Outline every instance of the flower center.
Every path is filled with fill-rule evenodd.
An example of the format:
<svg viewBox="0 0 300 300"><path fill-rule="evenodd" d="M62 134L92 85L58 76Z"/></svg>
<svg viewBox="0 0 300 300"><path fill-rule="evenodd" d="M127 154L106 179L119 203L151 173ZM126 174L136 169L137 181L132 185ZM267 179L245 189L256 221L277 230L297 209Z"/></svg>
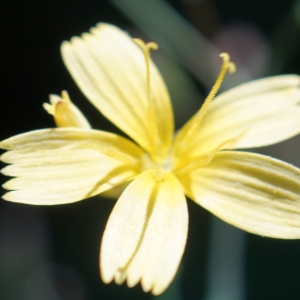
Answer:
<svg viewBox="0 0 300 300"><path fill-rule="evenodd" d="M147 154L144 154L141 159L142 165L143 170L154 169L160 169L166 171L171 171L173 168L173 160L171 156L169 156L165 158L158 162L157 161L153 161L151 157Z"/></svg>
<svg viewBox="0 0 300 300"><path fill-rule="evenodd" d="M173 169L174 164L171 156L169 156L165 158L158 162L157 161L153 161L151 157L147 154L144 154L141 159L142 167L143 171L151 169L155 170L154 175L154 179L159 182L164 180L164 174L167 172L171 172Z"/></svg>

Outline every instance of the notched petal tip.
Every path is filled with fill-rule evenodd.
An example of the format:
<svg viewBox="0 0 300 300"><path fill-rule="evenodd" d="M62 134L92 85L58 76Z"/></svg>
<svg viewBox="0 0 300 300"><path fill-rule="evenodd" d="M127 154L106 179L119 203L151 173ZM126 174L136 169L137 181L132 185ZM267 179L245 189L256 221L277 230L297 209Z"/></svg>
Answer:
<svg viewBox="0 0 300 300"><path fill-rule="evenodd" d="M140 281L144 292L151 292L156 295L161 293L168 287L175 276L185 247L188 225L188 215L186 201L180 184L172 174L166 173L163 181L157 182L153 169L144 172L128 185L115 206L108 221L102 240L101 247L100 263L102 276L107 283L113 276L116 283L120 284L126 279L128 287L132 287ZM136 198L140 201L132 201Z"/></svg>
<svg viewBox="0 0 300 300"><path fill-rule="evenodd" d="M115 275L114 280L116 284L120 285L124 283L127 277L126 271L124 270L119 269L119 271L118 269Z"/></svg>
<svg viewBox="0 0 300 300"><path fill-rule="evenodd" d="M248 232L273 238L290 239L296 239L300 238L300 169L297 168L278 160L258 154L234 151L225 151L218 153L212 162L206 167L198 170L188 176L181 181L186 189L186 193L199 204L223 220L239 228Z"/></svg>
<svg viewBox="0 0 300 300"><path fill-rule="evenodd" d="M114 278L113 273L110 273L104 270L103 269L100 263L100 274L102 281L106 284L108 284L112 282Z"/></svg>
<svg viewBox="0 0 300 300"><path fill-rule="evenodd" d="M7 166L3 168L0 170L0 174L1 173L6 176L11 176L8 170L9 170L9 166ZM9 159L5 159L5 157L7 153L4 153L0 158L1 161L8 164L10 163ZM8 189L4 186L6 186L7 182L3 184L2 187L6 189Z"/></svg>
<svg viewBox="0 0 300 300"><path fill-rule="evenodd" d="M43 106L48 113L53 116L55 123L58 127L74 127L79 128L90 129L91 127L89 123L83 114L76 105L73 104L66 90L62 90L61 96L51 94L49 97L50 99L50 103L44 103Z"/></svg>
<svg viewBox="0 0 300 300"><path fill-rule="evenodd" d="M62 53L67 50L70 49L71 49L72 46L71 45L69 41L63 41L60 48L61 52Z"/></svg>
<svg viewBox="0 0 300 300"><path fill-rule="evenodd" d="M91 35L95 37L100 34L102 34L99 32L103 32L108 29L109 30L120 30L119 28L111 24L105 23L97 23L96 26L90 28L89 32L90 34Z"/></svg>
<svg viewBox="0 0 300 300"><path fill-rule="evenodd" d="M8 191L10 192L5 193L2 197L3 200L11 202L18 202L20 201L15 201L15 200L12 194L12 191ZM1 186L4 187L2 188L6 189L6 185L5 184Z"/></svg>
<svg viewBox="0 0 300 300"><path fill-rule="evenodd" d="M83 33L82 35L81 33L81 37L83 40L87 40L91 38L93 36L89 33Z"/></svg>
<svg viewBox="0 0 300 300"><path fill-rule="evenodd" d="M143 148L149 152L154 152L156 143L161 143L163 148L162 152L167 152L172 140L173 130L173 116L167 89L158 71L150 60L151 70L151 100L155 107L155 113L160 121L158 130L151 128L152 121L145 125L145 118L148 118L149 112L147 101L148 96L145 81L145 67L144 60L139 49L134 43L128 34L115 26L101 23L90 30L90 33L85 33L80 37L73 37L70 43L63 43L61 49L63 61L79 87L92 104L106 117L139 144ZM150 46L155 48L155 44L150 42ZM148 119L152 119L152 114Z"/></svg>
<svg viewBox="0 0 300 300"><path fill-rule="evenodd" d="M300 88L300 76L296 74L292 74L294 75L288 75L286 76L294 77L296 82L297 82L297 83Z"/></svg>
<svg viewBox="0 0 300 300"><path fill-rule="evenodd" d="M7 150L9 150L13 148L13 147L10 142L10 141L13 137L2 141L1 143L0 141L0 149ZM5 155L5 153L1 155L0 158L1 161L6 162L3 159L3 158Z"/></svg>
<svg viewBox="0 0 300 300"><path fill-rule="evenodd" d="M8 181L3 187L13 191L5 196L5 200L36 205L53 205L74 202L91 197L132 179L136 173L135 164L142 151L129 141L116 135L94 130L87 130L75 128L58 128L33 131L12 137L3 142L12 150L5 153L0 157L2 161L11 165L7 166L1 171L4 175L17 177ZM132 160L135 149L137 157Z"/></svg>
<svg viewBox="0 0 300 300"><path fill-rule="evenodd" d="M64 56L74 52L74 46L78 44L78 43L82 43L82 41L81 37L77 36L73 36L70 40L71 41L64 41L61 45L61 52L63 60L64 60Z"/></svg>
<svg viewBox="0 0 300 300"><path fill-rule="evenodd" d="M6 149L5 143L4 142L0 142L0 149ZM0 160L2 160L1 157L0 155Z"/></svg>
<svg viewBox="0 0 300 300"><path fill-rule="evenodd" d="M8 196L6 196L10 193L5 193L5 194L1 196L3 200L10 201L11 202ZM5 187L3 186L2 186L3 188Z"/></svg>

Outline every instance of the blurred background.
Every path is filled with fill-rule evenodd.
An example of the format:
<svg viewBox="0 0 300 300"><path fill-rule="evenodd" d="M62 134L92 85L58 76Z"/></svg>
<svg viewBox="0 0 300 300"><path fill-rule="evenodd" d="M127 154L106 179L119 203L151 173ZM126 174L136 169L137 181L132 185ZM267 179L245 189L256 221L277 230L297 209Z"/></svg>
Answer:
<svg viewBox="0 0 300 300"><path fill-rule="evenodd" d="M68 90L71 98L81 109L95 128L120 132L94 109L81 93L69 75L61 60L59 49L61 42L88 30L98 22L112 23L122 28L135 37L156 41L160 46L160 50L153 52L153 58L165 79L173 101L177 128L181 126L200 106L213 84L221 62L218 54L223 51L229 52L238 69L235 75L227 76L223 86L224 90L251 79L274 75L300 72L300 0L226 0L89 0L42 0L12 1L1 1L0 7L1 37L1 61L0 140L34 129L54 127L53 120L42 108L42 103L47 102L49 93L59 94L64 89ZM49 300L142 299L173 300L193 299L216 300L249 300L300 299L300 241L271 239L245 233L218 220L199 206L189 201L190 224L188 242L181 266L175 281L165 293L158 297L143 293L140 286L130 289L125 285L103 284L99 276L98 260L100 240L114 201L96 197L73 204L49 207L37 207L0 201L0 298L6 300ZM300 138L296 137L280 144L255 150L282 159L300 167ZM1 185L7 178L0 176ZM0 188L1 195L5 190Z"/></svg>

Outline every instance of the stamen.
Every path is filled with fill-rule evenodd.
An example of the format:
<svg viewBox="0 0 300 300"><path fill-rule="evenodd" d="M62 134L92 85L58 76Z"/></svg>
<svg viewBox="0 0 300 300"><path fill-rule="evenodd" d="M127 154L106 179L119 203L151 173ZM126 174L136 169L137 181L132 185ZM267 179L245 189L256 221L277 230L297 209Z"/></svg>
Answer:
<svg viewBox="0 0 300 300"><path fill-rule="evenodd" d="M151 156L154 161L158 161L160 160L159 149L161 148L161 144L159 136L158 123L156 119L155 108L154 102L153 99L153 94L151 93L150 68L150 50L156 50L158 49L158 45L154 42L145 43L145 42L140 39L137 38L132 40L142 49L144 55L146 66L146 92L148 103L148 114L149 128L151 131L151 136L153 137L153 141L154 143L153 148L155 149L155 153L151 153Z"/></svg>
<svg viewBox="0 0 300 300"><path fill-rule="evenodd" d="M225 76L227 72L227 71L231 74L235 72L236 68L234 63L230 61L230 57L228 53L221 53L219 56L223 58L223 63L218 77L215 83L207 97L204 102L202 106L198 112L194 121L194 123L191 129L197 127L198 124L207 111L209 105L213 99L220 88Z"/></svg>
<svg viewBox="0 0 300 300"><path fill-rule="evenodd" d="M143 52L145 58L146 66L146 88L147 96L149 99L153 98L153 95L151 94L150 77L150 50L156 50L160 47L157 46L159 45L154 42L145 43L145 42L140 39L136 38L134 39L133 39L136 44L139 45Z"/></svg>
<svg viewBox="0 0 300 300"><path fill-rule="evenodd" d="M220 88L224 78L227 72L231 74L235 72L236 68L234 63L230 61L230 57L228 53L221 53L220 56L223 60L223 63L219 74L215 83L210 92L206 98L202 106L199 110L185 126L181 130L177 135L176 142L179 141L183 145L186 140L191 138L195 133L198 129L201 123L203 117L206 113L210 103L213 99ZM182 147L177 147L175 148L179 149Z"/></svg>

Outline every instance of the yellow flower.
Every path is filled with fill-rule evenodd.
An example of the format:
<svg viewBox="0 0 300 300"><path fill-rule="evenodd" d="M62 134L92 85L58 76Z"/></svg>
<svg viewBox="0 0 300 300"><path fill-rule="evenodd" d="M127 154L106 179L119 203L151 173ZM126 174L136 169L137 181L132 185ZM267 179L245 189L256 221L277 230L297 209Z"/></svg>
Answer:
<svg viewBox="0 0 300 300"><path fill-rule="evenodd" d="M102 280L107 283L113 280L120 285L126 280L129 288L141 282L143 289L156 295L162 293L174 278L185 247L188 227L188 214L185 195L220 218L237 227L255 234L277 238L291 239L300 238L300 170L286 163L263 155L231 150L270 145L294 136L300 132L300 78L295 75L271 77L247 83L223 93L212 101L227 71L234 71L234 64L230 62L228 54L222 54L223 64L219 77L202 107L174 137L173 115L168 93L163 80L150 58L150 50L158 48L156 43L145 44L140 40L133 41L128 35L112 25L100 24L89 33L62 44L63 61L81 90L100 112L129 136L125 138L113 133L90 129L88 122L63 91L62 97L51 96L51 104L43 105L61 128L38 130L15 136L1 142L0 147L9 151L1 155L1 160L11 165L2 169L3 174L14 177L3 186L10 191L2 197L9 201L41 205L51 205L75 202L101 193L126 182L130 182L118 200L109 218L101 243L100 265Z"/></svg>

